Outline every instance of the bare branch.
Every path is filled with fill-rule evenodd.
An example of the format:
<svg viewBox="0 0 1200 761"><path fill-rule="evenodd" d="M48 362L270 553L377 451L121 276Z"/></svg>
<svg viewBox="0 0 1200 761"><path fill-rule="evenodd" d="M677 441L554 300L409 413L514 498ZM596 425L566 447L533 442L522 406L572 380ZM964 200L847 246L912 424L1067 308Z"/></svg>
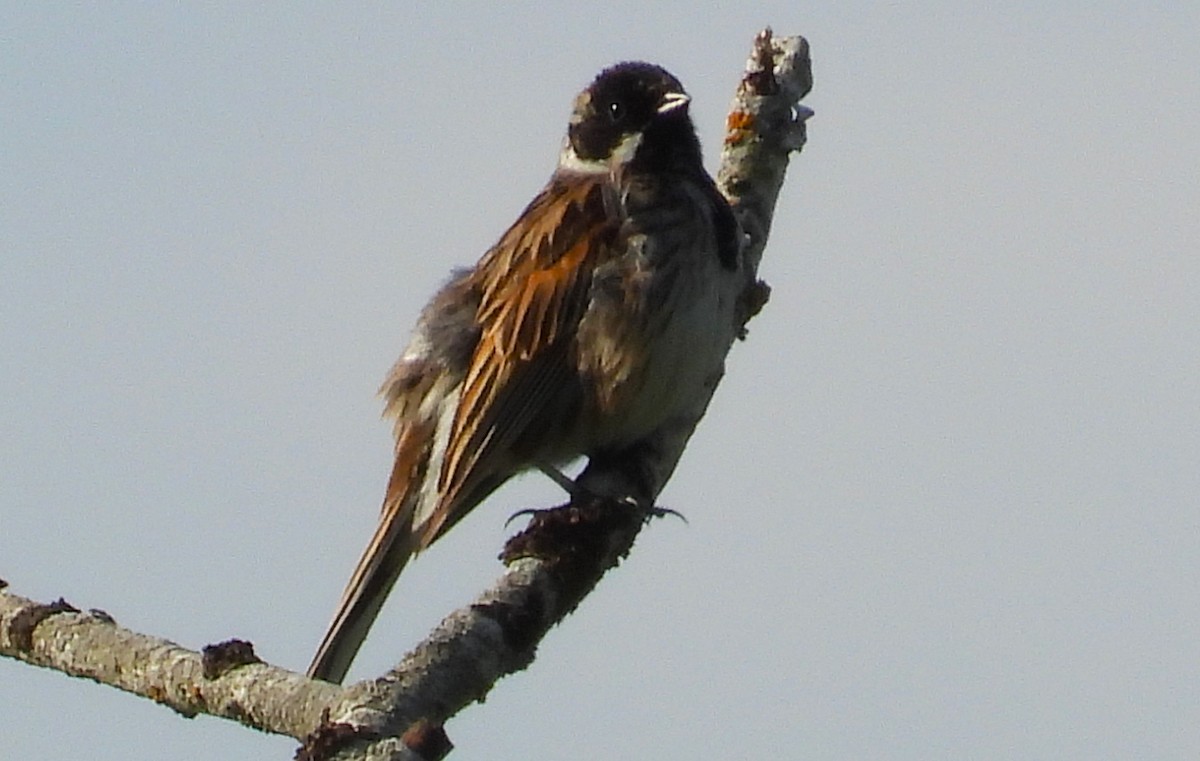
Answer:
<svg viewBox="0 0 1200 761"><path fill-rule="evenodd" d="M260 662L247 644L235 642L208 647L202 655L164 639L140 634L121 627L106 612L95 610L84 612L61 600L46 605L0 590L0 655L102 683L158 702L189 718L201 713L233 719L260 730L302 738L319 723L321 711L341 691L336 687Z"/></svg>
<svg viewBox="0 0 1200 761"><path fill-rule="evenodd" d="M749 239L745 255L752 276L756 272L766 244L777 200L792 153L800 151L806 142L806 121L814 112L798 103L813 88L808 42L802 37L775 38L767 28L756 37L753 50L727 116L726 133L717 180L719 187L731 202Z"/></svg>

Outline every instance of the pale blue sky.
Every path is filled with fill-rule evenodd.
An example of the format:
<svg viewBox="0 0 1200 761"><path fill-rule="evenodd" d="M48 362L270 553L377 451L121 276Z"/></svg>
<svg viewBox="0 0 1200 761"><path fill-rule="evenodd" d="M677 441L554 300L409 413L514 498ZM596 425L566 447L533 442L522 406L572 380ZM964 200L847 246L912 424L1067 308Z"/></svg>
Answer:
<svg viewBox="0 0 1200 761"><path fill-rule="evenodd" d="M710 162L715 161L726 106L754 33L764 24L811 39L816 80L809 148L792 166L763 268L774 298L732 355L727 379L662 501L690 519L653 524L630 557L543 646L535 664L447 725L459 759L677 758L918 759L1193 759L1200 756L1200 295L1200 9L1174 4L769 3L721 10L628 2L553 11L505 3L410 11L396 5L4 7L0 16L0 574L18 594L106 609L123 624L194 648L233 636L250 639L271 663L303 669L374 521L389 465L389 433L373 394L421 305L452 266L472 263L541 186L552 168L572 97L604 64L635 57L663 63L687 84ZM0 659L0 734L11 757L288 759L296 743L205 717L190 721L112 690ZM498 494L406 572L350 676L374 675L495 576L509 513L561 497L546 479L530 476Z"/></svg>

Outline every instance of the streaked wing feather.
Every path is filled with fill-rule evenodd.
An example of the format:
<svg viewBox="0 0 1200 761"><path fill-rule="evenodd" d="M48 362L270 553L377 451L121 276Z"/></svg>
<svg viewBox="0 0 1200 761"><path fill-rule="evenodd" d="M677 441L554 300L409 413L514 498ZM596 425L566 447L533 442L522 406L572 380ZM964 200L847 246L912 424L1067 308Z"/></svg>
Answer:
<svg viewBox="0 0 1200 761"><path fill-rule="evenodd" d="M476 268L477 288L482 295L478 315L481 337L465 379L441 473L442 504L450 509L436 511L441 518L422 528L422 546L430 543L460 517L458 506L473 507L458 496L471 493L498 468L512 467L502 460L507 449L552 398L570 371L567 346L588 301L592 269L610 254L618 223L606 212L604 178L576 178L571 182L552 181Z"/></svg>

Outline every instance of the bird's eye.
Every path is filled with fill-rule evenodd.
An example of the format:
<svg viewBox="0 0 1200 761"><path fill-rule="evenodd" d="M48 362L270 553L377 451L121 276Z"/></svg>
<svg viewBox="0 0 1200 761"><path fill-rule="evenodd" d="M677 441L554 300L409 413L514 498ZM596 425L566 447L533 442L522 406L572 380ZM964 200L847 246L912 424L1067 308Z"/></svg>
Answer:
<svg viewBox="0 0 1200 761"><path fill-rule="evenodd" d="M625 115L625 106L619 101L610 101L607 108L609 117L611 121L616 122L620 121Z"/></svg>

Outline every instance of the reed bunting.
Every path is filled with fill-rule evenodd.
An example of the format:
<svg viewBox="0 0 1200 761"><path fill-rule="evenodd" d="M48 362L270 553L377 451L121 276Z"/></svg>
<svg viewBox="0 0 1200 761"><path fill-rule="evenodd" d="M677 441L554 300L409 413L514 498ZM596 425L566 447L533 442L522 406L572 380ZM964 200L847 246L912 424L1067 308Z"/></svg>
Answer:
<svg viewBox="0 0 1200 761"><path fill-rule="evenodd" d="M645 474L645 453L659 431L679 420L721 366L734 320L731 285L739 280L740 232L730 208L703 167L700 145L688 112L689 99L678 79L656 65L629 61L604 70L576 99L558 164L546 186L474 267L457 272L424 308L408 346L381 387L386 416L395 420L395 459L377 529L357 565L308 672L313 677L340 683L407 559L436 541L507 479L524 470L538 468L570 487L609 492L601 495L650 503L661 487ZM590 461L583 479L571 483L556 468L584 454Z"/></svg>

